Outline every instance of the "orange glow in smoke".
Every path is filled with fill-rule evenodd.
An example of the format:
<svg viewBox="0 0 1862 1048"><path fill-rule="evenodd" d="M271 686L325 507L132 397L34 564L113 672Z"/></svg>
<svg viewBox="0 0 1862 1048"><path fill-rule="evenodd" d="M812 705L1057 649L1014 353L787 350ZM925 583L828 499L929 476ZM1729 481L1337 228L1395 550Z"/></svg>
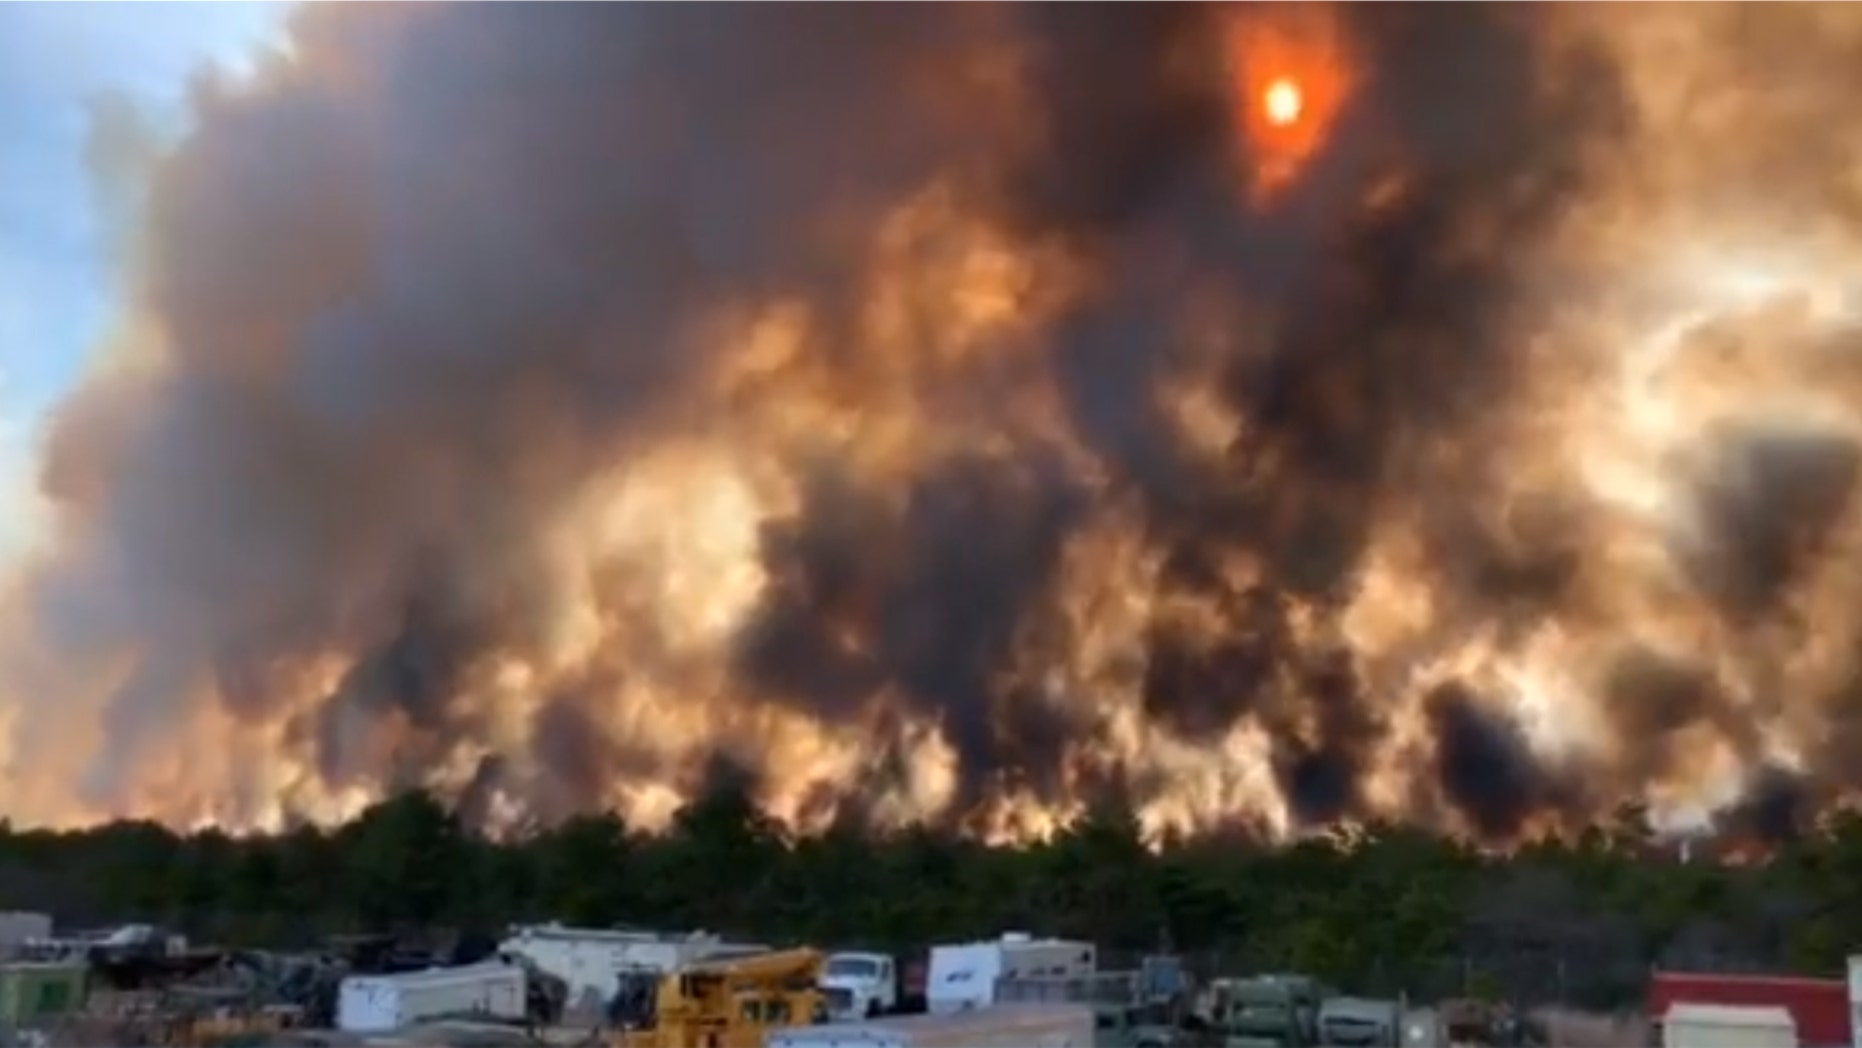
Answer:
<svg viewBox="0 0 1862 1048"><path fill-rule="evenodd" d="M1269 203L1277 192L1295 179L1324 143L1350 91L1353 78L1340 35L1324 9L1297 7L1283 8L1249 4L1237 9L1227 34L1227 52L1232 88L1233 110L1237 115L1251 192L1258 203Z"/></svg>

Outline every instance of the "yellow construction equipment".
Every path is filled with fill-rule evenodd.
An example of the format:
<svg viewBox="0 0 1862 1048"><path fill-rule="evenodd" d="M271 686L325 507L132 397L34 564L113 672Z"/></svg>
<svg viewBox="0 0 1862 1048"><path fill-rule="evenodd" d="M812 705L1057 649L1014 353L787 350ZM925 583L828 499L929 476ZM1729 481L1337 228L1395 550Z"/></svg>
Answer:
<svg viewBox="0 0 1862 1048"><path fill-rule="evenodd" d="M621 1032L615 1043L616 1048L760 1048L767 1030L824 1021L826 1004L818 986L826 955L814 949L793 949L694 963L666 975L656 988L654 1020L648 1028Z"/></svg>

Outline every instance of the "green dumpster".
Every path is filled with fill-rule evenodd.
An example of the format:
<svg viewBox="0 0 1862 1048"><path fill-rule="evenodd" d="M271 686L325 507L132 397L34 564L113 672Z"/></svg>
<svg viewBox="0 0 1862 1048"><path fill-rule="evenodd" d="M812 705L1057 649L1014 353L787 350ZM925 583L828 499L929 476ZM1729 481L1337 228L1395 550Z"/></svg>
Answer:
<svg viewBox="0 0 1862 1048"><path fill-rule="evenodd" d="M30 1029L80 1010L84 1004L87 972L83 966L47 963L15 963L0 966L0 1025L23 1029Z"/></svg>

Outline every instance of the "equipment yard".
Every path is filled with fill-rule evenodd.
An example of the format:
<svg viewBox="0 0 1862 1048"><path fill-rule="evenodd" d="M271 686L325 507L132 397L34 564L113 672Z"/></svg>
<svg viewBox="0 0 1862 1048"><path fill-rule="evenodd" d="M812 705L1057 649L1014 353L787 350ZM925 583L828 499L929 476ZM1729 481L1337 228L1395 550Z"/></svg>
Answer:
<svg viewBox="0 0 1862 1048"><path fill-rule="evenodd" d="M1298 974L1213 974L1198 978L1176 957L1159 953L1124 971L1103 969L1094 944L1009 932L994 940L931 946L921 957L728 942L715 935L571 928L552 924L518 927L491 948L416 949L385 937L350 937L315 955L205 950L143 925L101 935L30 938L15 944L0 974L0 1029L7 1043L50 1045L551 1045L599 1048L931 1048L1016 1044L1070 1048L1300 1048L1332 1045L1368 1048L1456 1044L1506 1046L1711 1045L1730 1036L1788 1045L1848 1043L1849 1029L1830 1029L1828 987L1816 980L1741 980L1660 973L1651 981L1650 1002L1668 1017L1665 1034L1641 1016L1601 1016L1565 1009L1515 1010L1505 1004L1469 998L1422 1002L1353 996Z"/></svg>

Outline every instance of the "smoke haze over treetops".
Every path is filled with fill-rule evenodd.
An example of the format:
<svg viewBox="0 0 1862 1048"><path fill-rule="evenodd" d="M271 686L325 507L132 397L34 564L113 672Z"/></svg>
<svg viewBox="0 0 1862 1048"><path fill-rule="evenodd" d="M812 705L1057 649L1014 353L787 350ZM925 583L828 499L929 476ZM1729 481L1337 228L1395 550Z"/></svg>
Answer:
<svg viewBox="0 0 1862 1048"><path fill-rule="evenodd" d="M1862 222L1862 12L1851 6L492 5L306 6L284 55L247 80L204 83L194 132L151 166L121 344L55 417L41 469L56 528L11 580L0 638L0 813L33 823L128 815L258 826L291 814L332 818L402 785L433 785L493 822L612 806L647 824L664 817L722 757L751 771L770 810L804 827L852 810L873 821L950 820L991 836L1037 832L1109 788L1124 791L1152 830L1246 824L1278 834L1336 819L1394 816L1498 838L1644 801L1663 811L1752 819L1768 832L1849 792L1862 746L1862 356L1853 295Z"/></svg>

